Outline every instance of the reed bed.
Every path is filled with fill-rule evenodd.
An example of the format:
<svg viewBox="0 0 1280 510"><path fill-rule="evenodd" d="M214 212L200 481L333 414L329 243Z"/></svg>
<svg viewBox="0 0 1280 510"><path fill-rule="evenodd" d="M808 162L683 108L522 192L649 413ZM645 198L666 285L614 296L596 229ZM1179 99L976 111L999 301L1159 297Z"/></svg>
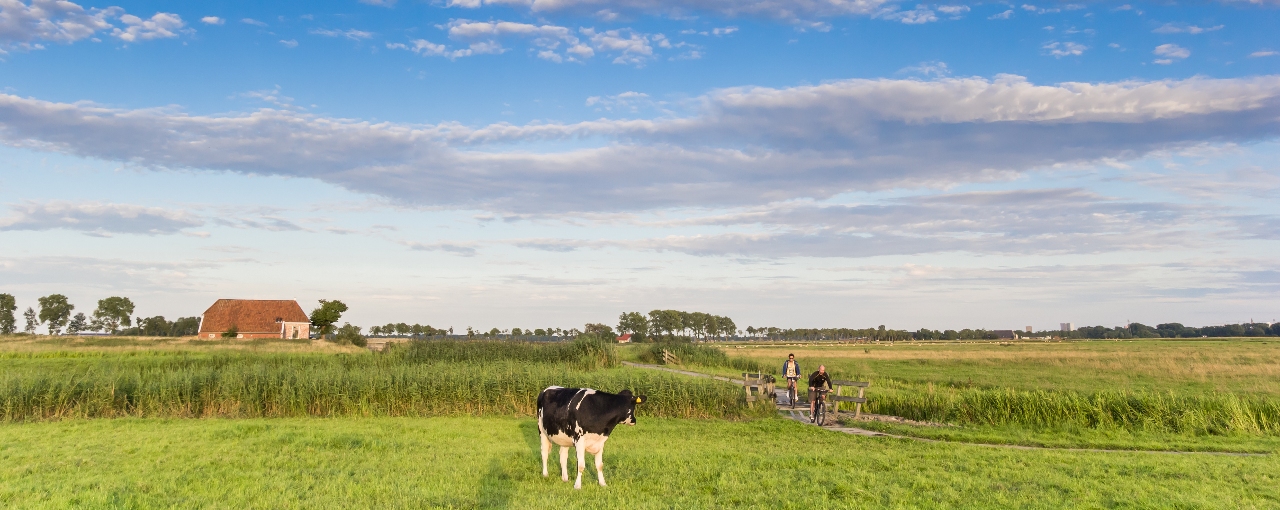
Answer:
<svg viewBox="0 0 1280 510"><path fill-rule="evenodd" d="M867 410L874 413L900 416L915 420L959 424L988 425L1016 425L1036 429L1071 428L1110 429L1202 435L1226 435L1236 433L1280 434L1280 401L1262 396L1242 396L1230 393L1212 393L1196 395L1135 391L1101 391L1089 393L1073 391L994 389L931 388L900 388L877 392L867 405Z"/></svg>
<svg viewBox="0 0 1280 510"><path fill-rule="evenodd" d="M548 385L592 387L607 391L631 390L650 399L638 408L639 415L690 418L767 416L772 410L747 404L740 388L727 383L626 368L583 370L580 365L593 363L579 358L557 363L516 360L460 361L450 358L428 360L408 349L383 355L324 355L227 353L208 355L118 356L9 360L0 376L0 421L25 421L70 418L150 417L228 418L322 416L534 415L537 394Z"/></svg>
<svg viewBox="0 0 1280 510"><path fill-rule="evenodd" d="M662 364L662 353L664 349L679 357L682 364L690 364L718 368L728 368L746 371L757 372L762 370L762 364L755 360L738 357L730 357L720 348L710 345L676 342L645 344L636 355L638 362Z"/></svg>

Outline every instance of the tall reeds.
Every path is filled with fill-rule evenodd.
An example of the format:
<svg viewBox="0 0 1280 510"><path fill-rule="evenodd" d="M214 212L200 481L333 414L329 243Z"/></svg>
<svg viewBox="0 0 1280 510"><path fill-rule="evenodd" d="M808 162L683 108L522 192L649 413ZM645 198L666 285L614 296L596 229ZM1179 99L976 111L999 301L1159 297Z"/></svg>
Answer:
<svg viewBox="0 0 1280 510"><path fill-rule="evenodd" d="M423 341L379 355L262 354L232 353L194 355L116 356L10 359L0 377L0 420L15 421L67 418L122 417L418 416L460 414L533 415L537 394L547 386L590 387L613 392L627 389L650 398L638 408L639 415L695 418L764 416L772 410L746 404L741 388L727 383L631 368L598 369L616 364L616 353L590 342L537 346L508 342L477 343Z"/></svg>
<svg viewBox="0 0 1280 510"><path fill-rule="evenodd" d="M874 413L896 415L916 420L960 424L996 425L1015 425L1037 428L1077 427L1099 429L1124 429L1140 431L1221 435L1236 433L1280 433L1280 401L1260 396L1251 397L1227 393L1211 393L1195 395L1132 391L1102 391L1087 393L1068 391L993 389L916 389L896 389L877 393L868 401L867 410Z"/></svg>

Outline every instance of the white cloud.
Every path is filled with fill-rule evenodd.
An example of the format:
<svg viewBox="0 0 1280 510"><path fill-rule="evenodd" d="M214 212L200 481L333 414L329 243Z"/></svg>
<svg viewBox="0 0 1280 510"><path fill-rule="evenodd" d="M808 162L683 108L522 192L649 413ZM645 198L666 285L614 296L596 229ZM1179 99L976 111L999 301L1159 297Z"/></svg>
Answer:
<svg viewBox="0 0 1280 510"><path fill-rule="evenodd" d="M206 24L213 25L221 25L225 24L225 19L215 16L206 16L201 18L201 22Z"/></svg>
<svg viewBox="0 0 1280 510"><path fill-rule="evenodd" d="M971 10L969 6L965 5L940 5L935 8L940 12L952 16L952 19L959 19L963 14L968 12Z"/></svg>
<svg viewBox="0 0 1280 510"><path fill-rule="evenodd" d="M179 232L183 229L201 226L205 223L197 216L186 211L133 205L96 202L75 202L53 201L44 203L28 202L11 205L12 216L0 218L0 231L25 230L50 230L59 229L80 231L91 235L104 236L116 233L141 234L170 234Z"/></svg>
<svg viewBox="0 0 1280 510"><path fill-rule="evenodd" d="M364 4L392 8L397 3L396 0L359 0L359 2Z"/></svg>
<svg viewBox="0 0 1280 510"><path fill-rule="evenodd" d="M455 123L415 125L322 117L295 111L264 109L240 115L190 115L168 109L119 110L82 103L56 103L0 94L0 137L6 144L150 167L186 168L314 178L350 189L417 204L510 211L593 211L765 203L800 198L823 198L850 191L929 186L1008 178L1028 170L1060 164L1132 159L1149 153L1204 142L1253 141L1280 137L1280 77L1035 85L1018 76L999 76L993 80L976 78L921 80L851 80L785 88L744 87L716 90L692 101L701 107L690 116L643 119L471 127ZM547 140L592 140L595 147L561 150L512 149Z"/></svg>
<svg viewBox="0 0 1280 510"><path fill-rule="evenodd" d="M1175 60L1184 59L1190 56L1190 51L1187 49L1175 44L1163 44L1158 46L1153 50L1153 54L1164 58L1155 60L1154 63L1164 65L1172 64Z"/></svg>
<svg viewBox="0 0 1280 510"><path fill-rule="evenodd" d="M266 23L252 18L242 18L241 23L247 24L260 27L264 27L268 26Z"/></svg>
<svg viewBox="0 0 1280 510"><path fill-rule="evenodd" d="M1248 56L1252 58L1266 57L1280 55L1280 52L1273 51L1269 50L1261 50L1259 51L1255 51Z"/></svg>
<svg viewBox="0 0 1280 510"><path fill-rule="evenodd" d="M177 14L157 13L151 19L145 20L132 15L125 14L119 18L126 26L124 30L117 28L113 30L112 35L126 42L132 42L156 39L177 37L177 33L186 25Z"/></svg>
<svg viewBox="0 0 1280 510"><path fill-rule="evenodd" d="M554 62L580 62L594 57L597 52L615 55L613 63L641 65L654 57L653 40L666 49L674 47L663 34L645 34L627 28L601 31L590 28L581 28L576 32L566 27L551 25L540 25L503 21L480 22L468 20L455 20L448 25L448 38L466 44L466 48L454 49L422 39L412 41L410 45L399 43L388 43L387 48L409 50L424 56L440 56L452 59L483 54L498 54L508 51L502 44L503 39L516 38L529 40L537 57Z"/></svg>
<svg viewBox="0 0 1280 510"><path fill-rule="evenodd" d="M342 30L322 29L312 29L308 33L329 37L343 37L355 41L359 41L371 38L374 34L370 32L353 29Z"/></svg>
<svg viewBox="0 0 1280 510"><path fill-rule="evenodd" d="M1014 12L1012 9L1009 9L997 14L988 17L988 19L1010 19Z"/></svg>
<svg viewBox="0 0 1280 510"><path fill-rule="evenodd" d="M93 37L96 33L105 31L125 42L173 37L185 26L178 14L157 13L147 20L127 13L121 7L93 8L87 9L73 2L65 0L33 0L28 4L18 0L0 0L0 55L8 50L30 50L43 48L42 42L71 43ZM118 19L124 27L113 24L112 19Z"/></svg>
<svg viewBox="0 0 1280 510"><path fill-rule="evenodd" d="M611 14L622 12L685 16L692 12L711 12L731 17L752 16L789 20L822 17L856 15L868 16L895 9L897 0L612 0L448 0L446 6L472 9L487 5L501 5L525 8L534 13L553 12L573 12L589 14L600 12L602 6L610 7L606 11Z"/></svg>
<svg viewBox="0 0 1280 510"><path fill-rule="evenodd" d="M279 40L280 44L288 48L296 48L299 44L297 40L293 39L287 40Z"/></svg>
<svg viewBox="0 0 1280 510"><path fill-rule="evenodd" d="M864 257L962 251L970 253L1035 254L1092 253L1125 250L1166 250L1198 244L1207 236L1225 238L1247 236L1251 233L1224 219L1221 211L1186 205L1121 201L1081 189L1045 189L914 196L864 205L821 205L810 203L783 203L649 225L669 229L697 227L755 227L755 231L718 234L679 235L617 241L585 241L569 239L525 239L512 242L518 246L555 252L578 248L612 248L681 252L696 255L776 257Z"/></svg>
<svg viewBox="0 0 1280 510"><path fill-rule="evenodd" d="M1167 34L1185 33L1190 34L1198 34L1206 32L1216 31L1224 28L1224 25L1218 25L1206 28L1201 27L1184 23L1167 23L1153 30L1154 33Z"/></svg>
<svg viewBox="0 0 1280 510"><path fill-rule="evenodd" d="M1052 42L1041 47L1048 51L1050 55L1059 58L1066 56L1078 56L1083 54L1088 48L1081 44L1073 42Z"/></svg>
<svg viewBox="0 0 1280 510"><path fill-rule="evenodd" d="M710 35L719 36L728 35L736 32L740 29L735 26L726 26L728 27L713 28Z"/></svg>
<svg viewBox="0 0 1280 510"><path fill-rule="evenodd" d="M905 24L922 24L937 21L938 19L934 11L921 4L914 9L902 11L887 11L878 15L884 19L900 21Z"/></svg>

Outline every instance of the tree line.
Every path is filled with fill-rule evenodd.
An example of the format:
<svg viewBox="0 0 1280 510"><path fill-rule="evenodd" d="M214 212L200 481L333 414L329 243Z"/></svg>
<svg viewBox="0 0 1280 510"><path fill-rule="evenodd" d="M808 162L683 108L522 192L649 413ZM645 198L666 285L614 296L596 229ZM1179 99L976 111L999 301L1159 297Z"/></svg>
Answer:
<svg viewBox="0 0 1280 510"><path fill-rule="evenodd" d="M1136 322L1128 325L1109 328L1103 326L1081 327L1069 332L1049 332L1053 334L1063 335L1067 338L1084 339L1121 339L1144 338L1190 338L1213 337L1247 337L1280 336L1280 321L1274 324L1262 323L1246 323L1196 327L1190 327L1177 323L1158 324L1155 328Z"/></svg>
<svg viewBox="0 0 1280 510"><path fill-rule="evenodd" d="M619 334L631 334L634 341L671 340L708 340L723 339L727 340L738 335L738 330L733 320L727 317L700 312L689 312L674 310L653 310L646 314L635 312L627 312L620 315L617 330Z"/></svg>
<svg viewBox="0 0 1280 510"><path fill-rule="evenodd" d="M88 315L82 312L75 312L75 307L64 294L52 294L37 299L38 309L29 306L22 314L22 332L34 335L40 326L44 326L50 335L77 334L84 332L101 332L114 335L169 336L185 336L197 334L199 326L199 317L183 317L171 322L160 315L148 318L134 317L135 305L128 297L113 296L99 300L95 309ZM0 296L0 334L12 334L18 332L19 323L15 314L18 309L15 296L3 292Z"/></svg>

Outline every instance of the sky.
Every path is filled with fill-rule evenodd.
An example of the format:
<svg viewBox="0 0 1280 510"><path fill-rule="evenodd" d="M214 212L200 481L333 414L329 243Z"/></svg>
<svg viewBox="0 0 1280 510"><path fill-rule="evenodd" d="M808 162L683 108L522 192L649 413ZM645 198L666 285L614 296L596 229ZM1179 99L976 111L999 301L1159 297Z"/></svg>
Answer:
<svg viewBox="0 0 1280 510"><path fill-rule="evenodd" d="M746 326L1055 329L1061 324L1118 326L1132 322L1198 325L1280 321L1280 1L921 3L886 0L419 0L204 2L0 0L0 292L17 295L19 311L56 292L87 313L105 296L127 295L140 316L197 316L217 298L296 299L308 311L321 299L343 300L352 324L419 323L441 328L569 328L593 321L613 325L621 312L675 309L725 315Z"/></svg>

